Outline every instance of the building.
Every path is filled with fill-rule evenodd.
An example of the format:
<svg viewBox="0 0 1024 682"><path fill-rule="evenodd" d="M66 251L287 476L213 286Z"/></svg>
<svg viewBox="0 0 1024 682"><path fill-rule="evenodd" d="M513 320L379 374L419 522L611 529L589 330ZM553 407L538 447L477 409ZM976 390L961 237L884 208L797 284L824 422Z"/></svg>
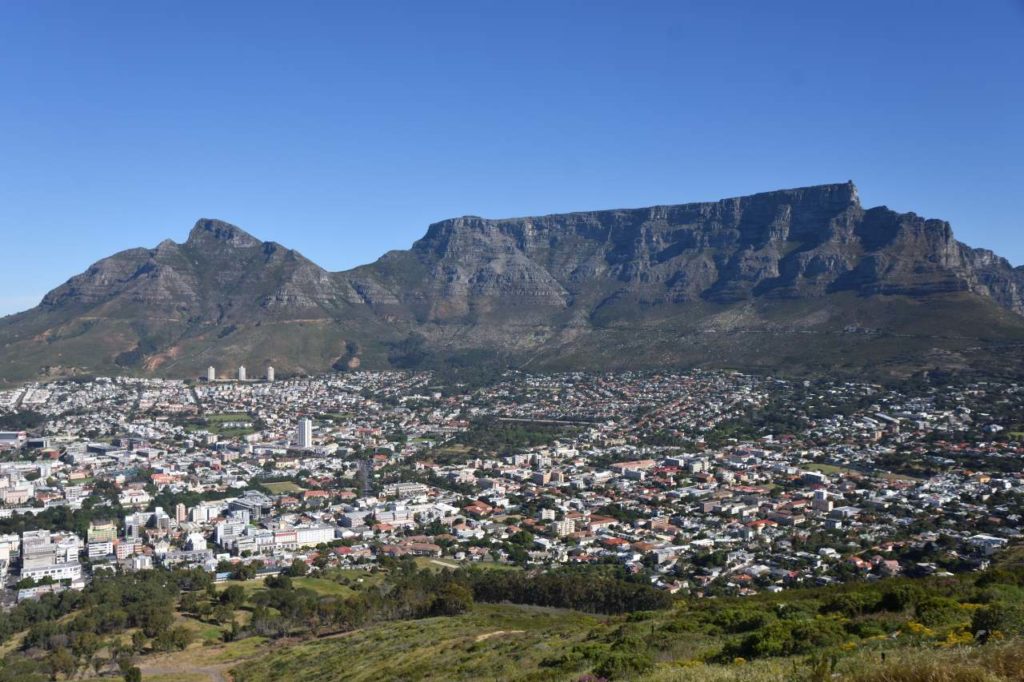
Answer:
<svg viewBox="0 0 1024 682"><path fill-rule="evenodd" d="M125 538L130 541L137 541L142 539L144 533L150 537L164 536L169 533L171 526L171 520L161 507L157 507L151 512L144 511L126 515L124 520L125 528Z"/></svg>
<svg viewBox="0 0 1024 682"><path fill-rule="evenodd" d="M0 431L0 448L11 448L9 449L19 448L27 441L27 432L23 431Z"/></svg>
<svg viewBox="0 0 1024 682"><path fill-rule="evenodd" d="M426 495L429 491L429 487L424 484L416 482L398 482L400 483L389 484L384 486L383 493L385 497L397 497L402 499Z"/></svg>
<svg viewBox="0 0 1024 682"><path fill-rule="evenodd" d="M21 552L22 558L21 579L31 578L38 581L47 578L57 581L67 580L75 584L82 583L82 571L78 556L81 546L80 539L71 535L63 536L58 534L52 535L47 529L37 531L28 531L22 534L22 545Z"/></svg>
<svg viewBox="0 0 1024 682"><path fill-rule="evenodd" d="M212 382L216 380L216 370L214 366L209 366L207 370L207 381Z"/></svg>
<svg viewBox="0 0 1024 682"><path fill-rule="evenodd" d="M97 542L90 542L87 546L87 554L89 559L92 560L100 559L110 555L114 554L114 544L110 541L99 541Z"/></svg>
<svg viewBox="0 0 1024 682"><path fill-rule="evenodd" d="M301 418L298 423L296 438L296 443L299 448L307 449L312 447L312 420L308 418Z"/></svg>
<svg viewBox="0 0 1024 682"><path fill-rule="evenodd" d="M273 500L258 491L250 490L246 490L242 496L231 501L228 506L231 511L243 511L248 513L248 518L254 521L258 521L265 516L271 513L273 509Z"/></svg>
<svg viewBox="0 0 1024 682"><path fill-rule="evenodd" d="M87 543L107 542L111 542L117 538L117 527L114 521L110 520L95 520L91 522L87 532Z"/></svg>
<svg viewBox="0 0 1024 682"><path fill-rule="evenodd" d="M275 379L275 371L273 366L268 366L266 370L266 380L269 382L273 382Z"/></svg>
<svg viewBox="0 0 1024 682"><path fill-rule="evenodd" d="M201 501L196 506L191 509L191 521L195 523L207 523L220 516L226 506L226 502L216 501Z"/></svg>
<svg viewBox="0 0 1024 682"><path fill-rule="evenodd" d="M247 377L246 376L246 369L244 365L239 366L237 376L239 381L246 381Z"/></svg>
<svg viewBox="0 0 1024 682"><path fill-rule="evenodd" d="M4 581L10 568L12 557L20 552L20 538L14 534L0 535L0 584Z"/></svg>

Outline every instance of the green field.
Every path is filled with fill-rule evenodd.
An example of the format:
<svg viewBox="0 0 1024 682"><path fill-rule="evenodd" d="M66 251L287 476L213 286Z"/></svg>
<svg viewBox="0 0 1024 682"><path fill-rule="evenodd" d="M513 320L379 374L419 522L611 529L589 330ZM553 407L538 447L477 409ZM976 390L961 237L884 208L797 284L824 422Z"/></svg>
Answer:
<svg viewBox="0 0 1024 682"><path fill-rule="evenodd" d="M354 591L352 587L347 586L342 582L353 582L364 577L364 573L360 571L337 571L337 580L317 577L307 577L293 578L292 582L295 588L303 588L312 590L320 596L339 596L344 597L352 595ZM263 578L257 578L244 581L234 580L229 580L217 584L217 589L222 592L232 585L240 585L249 595L266 589Z"/></svg>
<svg viewBox="0 0 1024 682"><path fill-rule="evenodd" d="M853 469L835 465L820 463L814 463L806 466L806 469L819 472L824 474L831 475L858 473Z"/></svg>
<svg viewBox="0 0 1024 682"><path fill-rule="evenodd" d="M293 585L297 588L309 589L321 596L330 596L347 597L354 593L353 589L344 585L332 581L319 578L302 577L293 579Z"/></svg>
<svg viewBox="0 0 1024 682"><path fill-rule="evenodd" d="M299 493L304 491L304 488L291 481L280 481L276 482L263 483L262 485L273 493L276 494L280 494Z"/></svg>
<svg viewBox="0 0 1024 682"><path fill-rule="evenodd" d="M205 416L208 423L212 424L236 421L251 421L252 419L250 415L246 413L217 413Z"/></svg>

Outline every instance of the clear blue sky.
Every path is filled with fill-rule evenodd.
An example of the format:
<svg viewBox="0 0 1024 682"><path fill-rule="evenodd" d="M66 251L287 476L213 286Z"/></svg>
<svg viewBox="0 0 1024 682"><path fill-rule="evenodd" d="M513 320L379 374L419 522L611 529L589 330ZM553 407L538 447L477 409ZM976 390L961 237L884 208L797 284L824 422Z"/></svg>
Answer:
<svg viewBox="0 0 1024 682"><path fill-rule="evenodd" d="M0 315L32 306L48 290L107 254L172 238L181 242L198 216L232 221L263 239L277 240L335 271L370 261L389 249L405 248L435 220L466 214L497 217L714 199L772 189L854 179L864 202L950 220L959 238L1024 263L1024 7L1019 0L972 2L681 2L496 2L276 2L4 0L0 3L0 225L5 250L0 276Z"/></svg>

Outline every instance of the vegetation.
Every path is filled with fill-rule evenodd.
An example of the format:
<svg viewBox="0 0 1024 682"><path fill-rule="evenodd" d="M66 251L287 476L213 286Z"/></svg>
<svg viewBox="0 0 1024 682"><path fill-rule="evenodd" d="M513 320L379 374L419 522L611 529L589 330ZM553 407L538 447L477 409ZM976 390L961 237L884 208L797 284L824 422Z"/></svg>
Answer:
<svg viewBox="0 0 1024 682"><path fill-rule="evenodd" d="M530 422L506 421L489 418L474 422L468 430L457 435L453 443L473 451L503 454L509 454L527 448L548 444L555 440L575 434L579 429L573 425Z"/></svg>
<svg viewBox="0 0 1024 682"><path fill-rule="evenodd" d="M138 667L146 680L149 657L158 654L187 668L197 656L226 668L241 682L283 679L334 680L343 669L344 679L697 680L845 680L853 682L938 681L1024 682L1024 553L1013 552L988 571L952 577L855 582L835 587L798 589L746 598L674 598L616 566L570 567L549 571L424 568L416 561L383 559L368 571L312 570L296 561L282 575L215 586L204 571L151 571L119 576L99 576L86 591L50 595L18 605L0 620L0 681L84 678L87 671L125 676ZM269 638L288 646L264 646Z"/></svg>

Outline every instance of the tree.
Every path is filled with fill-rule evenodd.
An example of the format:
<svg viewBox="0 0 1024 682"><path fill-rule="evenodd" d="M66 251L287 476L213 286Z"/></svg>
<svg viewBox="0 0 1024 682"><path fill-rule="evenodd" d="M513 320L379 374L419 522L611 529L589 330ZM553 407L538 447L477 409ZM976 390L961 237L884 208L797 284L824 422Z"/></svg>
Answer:
<svg viewBox="0 0 1024 682"><path fill-rule="evenodd" d="M162 651L183 650L193 641L194 635L191 629L183 625L178 625L167 630L158 637L154 643L154 647L158 650Z"/></svg>
<svg viewBox="0 0 1024 682"><path fill-rule="evenodd" d="M73 655L65 647L59 647L51 652L47 657L46 662L46 666L50 674L52 680L56 680L60 674L70 677L76 671L77 667L76 661Z"/></svg>
<svg viewBox="0 0 1024 682"><path fill-rule="evenodd" d="M245 589L239 585L231 585L221 593L220 602L235 608L241 607L245 602L246 596Z"/></svg>
<svg viewBox="0 0 1024 682"><path fill-rule="evenodd" d="M213 611L213 617L218 623L223 624L233 622L234 616L234 610L230 605L225 603L217 606Z"/></svg>
<svg viewBox="0 0 1024 682"><path fill-rule="evenodd" d="M136 666L132 666L123 672L123 677L125 682L142 682L142 673L140 668Z"/></svg>
<svg viewBox="0 0 1024 682"><path fill-rule="evenodd" d="M154 602L145 605L138 613L136 619L146 637L154 638L158 636L165 631L172 625L174 618L172 611L165 605Z"/></svg>
<svg viewBox="0 0 1024 682"><path fill-rule="evenodd" d="M452 616L467 612L473 605L473 592L468 586L451 580L440 588L434 598L430 610L430 615L437 616Z"/></svg>
<svg viewBox="0 0 1024 682"><path fill-rule="evenodd" d="M187 592L182 595L180 602L180 607L183 612L194 614L198 612L199 604L199 595L194 592Z"/></svg>
<svg viewBox="0 0 1024 682"><path fill-rule="evenodd" d="M309 569L308 565L303 560L296 558L289 567L287 573L291 577L300 577L304 576L308 573Z"/></svg>
<svg viewBox="0 0 1024 682"><path fill-rule="evenodd" d="M76 635L72 644L72 650L75 656L84 660L87 665L99 648L101 643L98 636L95 633L86 631Z"/></svg>

